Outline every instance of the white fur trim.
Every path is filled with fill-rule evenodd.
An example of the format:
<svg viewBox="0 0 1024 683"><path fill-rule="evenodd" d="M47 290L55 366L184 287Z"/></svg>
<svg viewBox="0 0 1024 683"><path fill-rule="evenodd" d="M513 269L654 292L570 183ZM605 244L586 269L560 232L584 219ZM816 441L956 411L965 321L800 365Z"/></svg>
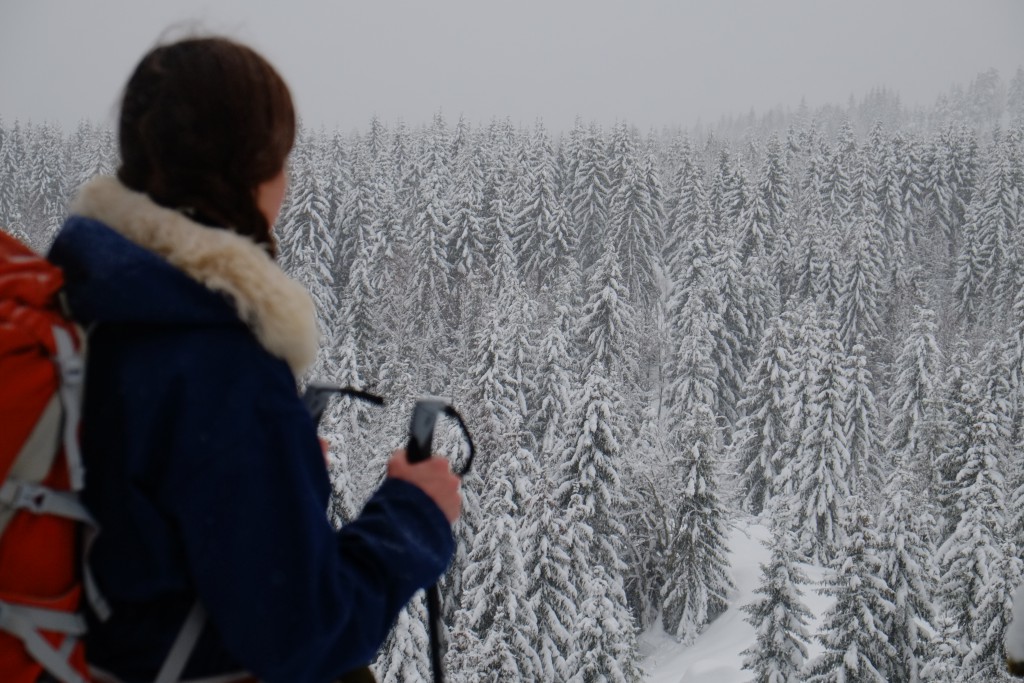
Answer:
<svg viewBox="0 0 1024 683"><path fill-rule="evenodd" d="M287 362L297 377L315 361L319 339L314 305L307 291L299 284L288 277L260 246L251 240L234 232L202 226L178 212L159 206L146 195L130 190L113 177L97 177L85 184L71 205L72 213L101 221L132 242L165 258L168 262L208 288L229 295L240 317L252 330L265 349Z"/></svg>

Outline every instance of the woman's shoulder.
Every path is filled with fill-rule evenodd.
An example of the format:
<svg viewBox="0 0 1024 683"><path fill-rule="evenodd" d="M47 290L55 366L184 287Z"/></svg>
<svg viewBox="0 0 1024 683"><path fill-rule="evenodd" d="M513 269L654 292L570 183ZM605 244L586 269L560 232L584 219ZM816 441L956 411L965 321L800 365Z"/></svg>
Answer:
<svg viewBox="0 0 1024 683"><path fill-rule="evenodd" d="M241 319L268 353L284 360L297 375L315 360L318 338L315 309L309 295L302 286L287 276L262 248L239 234L198 224L179 212L157 205L144 194L131 191L112 178L97 178L85 185L71 206L75 215L58 238L50 257L68 271L75 300L89 302L87 322L125 321L127 316L135 316L146 322L184 323L219 322L226 310L229 319Z"/></svg>

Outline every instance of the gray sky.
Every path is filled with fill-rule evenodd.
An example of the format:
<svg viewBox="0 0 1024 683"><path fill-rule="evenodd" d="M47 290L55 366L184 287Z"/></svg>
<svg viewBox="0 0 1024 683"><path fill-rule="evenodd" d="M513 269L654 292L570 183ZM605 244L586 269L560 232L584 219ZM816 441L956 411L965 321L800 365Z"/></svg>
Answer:
<svg viewBox="0 0 1024 683"><path fill-rule="evenodd" d="M1024 62L1024 0L629 0L430 0L217 0L3 0L0 9L0 118L57 121L70 128L82 118L113 123L119 91L137 60L169 26L188 21L251 44L271 60L291 85L301 117L313 126L365 129L374 112L388 124L401 118L412 125L428 122L439 109L451 123L463 113L472 124L506 116L529 125L539 116L555 131L570 126L576 115L606 124L622 118L642 128L717 120L718 116L785 105L839 103L881 85L898 91L906 104L928 103L954 83L966 84L979 72L995 66L1006 82Z"/></svg>

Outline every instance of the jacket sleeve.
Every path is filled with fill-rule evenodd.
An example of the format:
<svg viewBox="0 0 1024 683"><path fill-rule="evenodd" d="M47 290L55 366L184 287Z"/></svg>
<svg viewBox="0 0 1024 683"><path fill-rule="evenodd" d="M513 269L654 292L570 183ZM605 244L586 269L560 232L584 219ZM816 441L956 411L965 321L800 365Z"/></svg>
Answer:
<svg viewBox="0 0 1024 683"><path fill-rule="evenodd" d="M327 521L328 479L314 427L295 391L293 380L283 363L253 353L251 358L233 358L207 370L214 375L187 389L187 428L176 431L174 452L176 465L167 480L167 503L181 532L187 562L199 596L228 650L245 668L268 682L326 681L369 662L383 642L398 613L416 591L435 582L455 552L451 528L440 509L418 488L403 481L387 480L369 500L359 517L337 533Z"/></svg>

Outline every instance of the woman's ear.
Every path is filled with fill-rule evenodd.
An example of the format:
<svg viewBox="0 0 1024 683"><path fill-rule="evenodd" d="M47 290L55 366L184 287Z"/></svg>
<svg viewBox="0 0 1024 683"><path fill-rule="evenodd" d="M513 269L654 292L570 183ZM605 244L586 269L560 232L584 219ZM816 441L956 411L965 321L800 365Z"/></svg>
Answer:
<svg viewBox="0 0 1024 683"><path fill-rule="evenodd" d="M254 190L257 206L267 222L268 227L273 227L279 215L287 189L287 174L283 167L274 177L259 184Z"/></svg>

